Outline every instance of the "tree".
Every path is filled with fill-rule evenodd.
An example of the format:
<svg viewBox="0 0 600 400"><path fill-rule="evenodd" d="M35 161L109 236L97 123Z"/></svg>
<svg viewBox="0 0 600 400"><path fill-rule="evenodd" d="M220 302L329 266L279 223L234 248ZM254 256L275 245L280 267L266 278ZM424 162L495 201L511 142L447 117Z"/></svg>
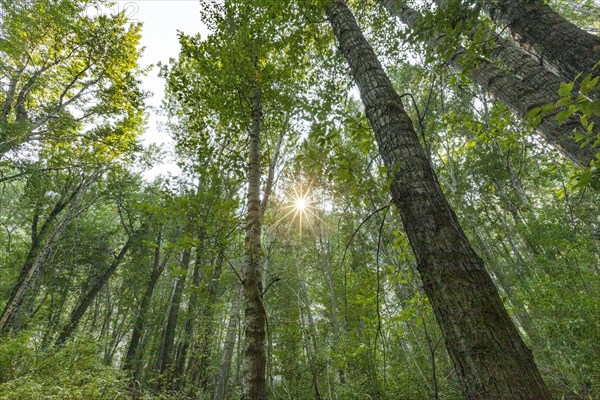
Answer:
<svg viewBox="0 0 600 400"><path fill-rule="evenodd" d="M135 25L128 26L125 15L86 17L86 8L107 4L103 1L73 0L41 0L22 2L3 0L0 5L5 15L0 33L0 78L4 84L0 93L0 155L4 156L8 151L17 150L25 143L59 142L73 139L73 129L87 125L93 125L86 134L89 139L117 149L131 142L131 131L117 131L116 127L131 123L140 119L140 111L145 95L139 88L141 72L138 67L140 27Z"/></svg>
<svg viewBox="0 0 600 400"><path fill-rule="evenodd" d="M598 68L594 68L600 59L600 37L585 31L566 19L541 0L529 1L520 0L516 1L501 0L493 2L489 1L477 2L494 21L500 29L508 29L511 35L521 47L532 51L539 57L540 61L546 65L564 81L569 82L575 81L580 74L598 76Z"/></svg>
<svg viewBox="0 0 600 400"><path fill-rule="evenodd" d="M346 59L361 93L363 103L391 179L392 199L400 211L406 234L417 259L417 267L445 338L446 344L467 398L551 398L533 360L531 352L525 345L501 302L499 295L481 260L472 248L459 223L442 192L436 177L416 135L409 116L404 111L402 101L381 66L374 52L362 34L351 12L343 1L332 1L327 6L327 15L339 44L341 52Z"/></svg>
<svg viewBox="0 0 600 400"><path fill-rule="evenodd" d="M561 79L545 69L526 52L518 48L506 39L499 37L495 47L491 54L492 60L482 57L471 61L464 48L456 48L449 56L449 64L460 72L465 70L468 76L514 111L525 122L532 111L539 107L556 103L561 85ZM536 126L539 133L551 144L577 165L586 167L595 159L595 151L589 146L582 146L574 138L572 133L577 132L581 135L587 134L587 130L576 116L572 116L561 122L556 119L557 110L551 113L541 115L540 121ZM422 17L416 10L392 0L379 1L392 15L396 16L413 30L418 31ZM425 42L435 50L447 43L443 32L425 32ZM494 65L494 60L502 62L501 66ZM448 52L446 47L443 52Z"/></svg>

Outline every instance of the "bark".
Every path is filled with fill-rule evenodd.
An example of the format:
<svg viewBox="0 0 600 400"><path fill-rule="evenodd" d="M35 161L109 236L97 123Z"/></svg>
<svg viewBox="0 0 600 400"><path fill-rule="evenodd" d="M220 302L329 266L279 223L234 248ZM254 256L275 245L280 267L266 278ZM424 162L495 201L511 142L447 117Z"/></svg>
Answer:
<svg viewBox="0 0 600 400"><path fill-rule="evenodd" d="M187 355L194 330L194 323L198 316L198 307L201 276L201 269L205 260L205 240L206 236L204 226L200 226L198 236L198 245L197 245L191 284L191 292L188 304L181 342L178 349L175 367L174 376L178 378L182 377L187 359Z"/></svg>
<svg viewBox="0 0 600 400"><path fill-rule="evenodd" d="M347 335L346 328L340 315L339 310L339 303L335 289L332 266L331 265L331 259L328 253L325 256L326 260L324 264L324 272L331 301L331 320L333 337L333 341L332 345L337 349L338 354L341 354L341 337L340 332L344 334L344 338ZM343 366L337 367L341 385L346 383L346 374Z"/></svg>
<svg viewBox="0 0 600 400"><path fill-rule="evenodd" d="M234 351L237 332L239 321L239 306L241 291L239 291L234 296L232 302L226 338L224 343L223 356L218 376L216 382L213 400L224 400L227 384L230 369Z"/></svg>
<svg viewBox="0 0 600 400"><path fill-rule="evenodd" d="M56 345L61 345L71 336L77 327L81 319L100 291L107 283L109 279L114 273L122 262L133 242L144 228L142 227L131 235L115 259L100 277L95 281L94 285L90 288L70 314L69 321L62 330L56 342Z"/></svg>
<svg viewBox="0 0 600 400"><path fill-rule="evenodd" d="M191 250L187 249L183 251L181 262L182 273L175 279L173 293L168 311L164 328L161 336L160 345L155 366L155 369L163 374L167 372L172 365L172 355L178 318L184 290L187 274L191 259ZM160 389L160 381L159 386Z"/></svg>
<svg viewBox="0 0 600 400"><path fill-rule="evenodd" d="M350 10L342 0L335 0L328 5L327 14L342 54L346 58L358 87L383 160L390 176L392 199L399 210L403 225L417 262L417 268L443 334L448 351L467 399L551 399L550 395L534 362L531 351L525 345L502 303L498 292L485 268L482 260L474 251L446 199L401 100L371 47L364 37Z"/></svg>
<svg viewBox="0 0 600 400"><path fill-rule="evenodd" d="M161 263L162 230L158 233L154 255L152 271L137 314L125 359L123 365L123 369L131 371L132 376L135 380L139 373L139 368L138 351L145 325L148 312L150 306L154 291L159 279L163 272L170 257L170 254L165 255Z"/></svg>
<svg viewBox="0 0 600 400"><path fill-rule="evenodd" d="M543 68L528 54L505 39L499 38L496 47L491 55L492 60L481 58L473 66L461 48L457 49L455 55L447 61L456 71L468 70L467 75L481 87L510 108L522 121L532 109L557 102L561 79ZM543 117L536 130L546 141L578 166L588 166L595 157L595 152L588 146L582 148L574 138L572 133L577 132L587 136L587 131L576 116L572 116L561 124L555 119L556 112L552 112ZM387 9L389 13L397 17L411 29L416 29L421 15L412 8L404 6L394 0L379 0L379 3ZM435 49L443 36L439 33L435 33L426 41L427 45ZM499 67L493 61L501 62L506 68Z"/></svg>
<svg viewBox="0 0 600 400"><path fill-rule="evenodd" d="M537 54L540 60L560 77L562 81L569 82L574 81L579 73L583 72L584 76L592 72L594 65L600 61L600 38L578 27L564 18L541 0L483 0L482 4L483 8L496 23L501 30L507 29L520 46ZM600 70L596 69L593 73L594 76L600 76Z"/></svg>
<svg viewBox="0 0 600 400"><path fill-rule="evenodd" d="M245 303L245 341L243 371L243 387L242 400L261 400L265 398L265 382L266 362L265 339L266 313L262 296L262 277L260 261L261 255L261 235L262 225L260 192L261 168L261 150L262 110L260 89L256 88L252 98L252 124L249 136L249 160L248 165L247 222L245 242L246 258L243 274L243 288Z"/></svg>
<svg viewBox="0 0 600 400"><path fill-rule="evenodd" d="M288 128L289 128L289 121L290 117L288 113L285 119L283 127L278 137L269 163L267 176L261 204L261 217L264 216L272 190L276 182L275 172L284 138ZM262 284L263 288L267 288L267 281L270 257L268 253L264 261L262 276ZM269 254L270 247L267 251Z"/></svg>
<svg viewBox="0 0 600 400"><path fill-rule="evenodd" d="M300 267L297 262L296 267L300 290L298 297L300 314L305 348L309 366L311 372L313 385L315 392L315 400L321 400L321 397L319 383L319 368L317 364L316 356L319 352L316 337L316 329L312 312L307 288L301 267ZM306 314L306 323L304 319L304 314Z"/></svg>
<svg viewBox="0 0 600 400"><path fill-rule="evenodd" d="M201 327L199 336L199 340L195 349L194 354L190 361L189 369L188 373L192 382L198 384L205 390L208 384L208 375L207 370L212 351L212 346L215 335L215 316L216 306L218 302L220 283L224 258L224 249L221 249L217 257L212 274L208 277L210 280L207 285L206 303L200 317Z"/></svg>
<svg viewBox="0 0 600 400"><path fill-rule="evenodd" d="M23 268L0 317L0 333L7 331L16 315L28 292L31 285L69 224L78 215L81 197L96 179L97 172L82 181L68 198L58 202L38 232L38 223L39 215L35 214L32 225L32 242L29 253ZM59 218L59 216L66 207L67 209Z"/></svg>

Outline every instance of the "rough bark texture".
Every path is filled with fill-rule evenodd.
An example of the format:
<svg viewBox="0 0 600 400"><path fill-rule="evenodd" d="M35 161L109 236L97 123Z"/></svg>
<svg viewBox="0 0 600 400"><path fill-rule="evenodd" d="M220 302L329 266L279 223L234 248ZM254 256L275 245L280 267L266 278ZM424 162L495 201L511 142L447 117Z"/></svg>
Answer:
<svg viewBox="0 0 600 400"><path fill-rule="evenodd" d="M502 68L490 60L481 58L474 67L470 62L467 75L485 90L508 106L519 118L524 119L528 112L537 107L555 103L558 99L558 95L561 79L545 69L534 60L529 54L515 46L508 40L499 38L496 47L491 55L493 61L502 63L506 68ZM561 123L556 120L555 113L548 113L536 128L537 132L541 134L549 144L557 149L574 163L580 166L587 166L595 157L595 152L588 146L581 148L579 143L573 138L573 133L578 132L587 136L587 131L582 125L578 118L574 116ZM418 25L420 14L412 8L401 5L397 0L380 0L379 3L387 9L389 13L397 17L411 29L415 29ZM458 48L454 56L447 62L458 71L463 71L468 57L464 54L463 49ZM426 44L434 48L443 35L434 33Z"/></svg>
<svg viewBox="0 0 600 400"><path fill-rule="evenodd" d="M404 228L415 256L424 287L443 333L448 351L466 397L472 399L551 399L550 395L534 362L531 351L527 348L501 302L498 292L482 262L471 246L439 186L436 176L419 141L411 120L404 110L402 102L368 42L364 37L351 12L342 0L335 0L328 5L327 14L342 53L348 62L355 81L359 88L367 116L373 129L380 152L390 176L392 197L394 203L399 209Z"/></svg>
<svg viewBox="0 0 600 400"><path fill-rule="evenodd" d="M260 400L265 398L266 366L265 338L266 314L262 296L262 276L260 267L261 245L261 228L262 223L260 194L261 190L261 151L260 147L262 124L262 109L260 92L257 88L252 98L252 123L249 140L248 184L247 205L248 209L245 244L246 250L246 260L243 273L243 287L245 302L245 340L243 374L243 387L242 400Z"/></svg>
<svg viewBox="0 0 600 400"><path fill-rule="evenodd" d="M589 74L596 63L600 62L600 37L591 34L573 24L556 12L542 0L486 0L482 2L484 9L502 30L508 28L513 38L525 49L534 51L543 63L553 70L562 80L567 82L574 81L579 73ZM600 69L595 69L594 76L600 75Z"/></svg>

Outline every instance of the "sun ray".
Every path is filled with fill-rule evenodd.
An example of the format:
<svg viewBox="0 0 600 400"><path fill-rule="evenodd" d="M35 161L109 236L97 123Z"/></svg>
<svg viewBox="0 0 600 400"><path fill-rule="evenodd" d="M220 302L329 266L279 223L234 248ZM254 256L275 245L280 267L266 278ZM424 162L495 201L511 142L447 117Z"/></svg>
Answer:
<svg viewBox="0 0 600 400"><path fill-rule="evenodd" d="M301 187L295 187L290 189L288 193L289 201L279 209L286 213L274 223L277 224L289 217L291 218L290 224L288 227L288 233L293 225L297 221L300 239L304 230L304 225L307 225L309 230L316 235L316 231L313 222L318 221L326 225L329 225L315 212L319 208L315 206L318 202L310 196L310 191L315 181L311 181L307 188Z"/></svg>

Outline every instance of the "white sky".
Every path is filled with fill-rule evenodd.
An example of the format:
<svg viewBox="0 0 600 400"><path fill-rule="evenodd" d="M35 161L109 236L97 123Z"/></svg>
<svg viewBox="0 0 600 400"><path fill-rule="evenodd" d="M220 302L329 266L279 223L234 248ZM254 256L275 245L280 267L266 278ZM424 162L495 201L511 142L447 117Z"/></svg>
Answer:
<svg viewBox="0 0 600 400"><path fill-rule="evenodd" d="M142 67L155 65L159 62L167 63L170 57L177 57L180 49L176 32L181 31L187 34L194 34L200 32L206 35L207 29L200 23L200 0L116 0L112 9L95 10L89 10L90 13L107 13L124 11L131 21L144 23L141 42L145 49L141 62ZM148 124L142 140L147 144L154 143L159 144L163 148L168 148L171 143L168 133L160 130L159 125L160 120L156 115L155 111L151 110L148 113ZM147 101L148 106L159 108L164 94L164 80L158 77L158 69L156 65L143 80L143 89L154 93ZM147 179L169 172L177 173L179 169L171 162L165 159L165 162L144 174Z"/></svg>

